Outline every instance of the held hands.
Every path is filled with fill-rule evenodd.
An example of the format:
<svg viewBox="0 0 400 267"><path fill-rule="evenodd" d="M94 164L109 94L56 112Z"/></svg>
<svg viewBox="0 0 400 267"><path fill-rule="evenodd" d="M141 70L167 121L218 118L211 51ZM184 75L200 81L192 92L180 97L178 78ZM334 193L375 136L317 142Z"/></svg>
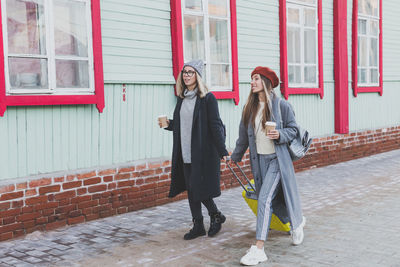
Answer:
<svg viewBox="0 0 400 267"><path fill-rule="evenodd" d="M271 130L267 131L267 134L266 134L269 139L279 139L280 135L279 136L279 131L277 130Z"/></svg>

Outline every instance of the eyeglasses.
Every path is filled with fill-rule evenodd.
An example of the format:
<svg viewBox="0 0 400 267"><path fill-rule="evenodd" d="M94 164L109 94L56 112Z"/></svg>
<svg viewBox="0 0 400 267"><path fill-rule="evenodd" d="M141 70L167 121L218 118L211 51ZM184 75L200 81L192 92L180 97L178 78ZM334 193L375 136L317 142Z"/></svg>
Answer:
<svg viewBox="0 0 400 267"><path fill-rule="evenodd" d="M194 75L195 71L190 71L192 70L188 71L182 71L182 75L185 76L185 75L189 77L192 77Z"/></svg>

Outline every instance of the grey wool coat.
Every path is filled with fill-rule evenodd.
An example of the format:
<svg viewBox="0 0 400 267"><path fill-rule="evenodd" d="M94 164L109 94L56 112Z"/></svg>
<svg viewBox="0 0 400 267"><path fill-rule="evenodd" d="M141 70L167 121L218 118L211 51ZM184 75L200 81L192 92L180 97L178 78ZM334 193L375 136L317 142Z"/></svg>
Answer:
<svg viewBox="0 0 400 267"><path fill-rule="evenodd" d="M280 135L279 139L274 140L275 150L279 164L281 177L281 181L285 203L279 206L286 206L287 214L291 222L292 229L296 229L302 221L302 213L300 199L292 161L287 147L287 143L295 138L298 131L298 127L295 120L295 116L292 107L287 101L281 100L280 106L281 104L282 126L279 116L278 104L279 102L279 97L273 94L272 105L272 116L271 120L277 123L276 129L278 130ZM250 159L251 167L255 183L257 194L258 195L261 188L262 182L261 174L256 146L256 142L255 138L254 129L250 122L247 128L241 120L239 128L239 137L236 143L236 146L231 156L233 161L240 162L248 147L250 151Z"/></svg>

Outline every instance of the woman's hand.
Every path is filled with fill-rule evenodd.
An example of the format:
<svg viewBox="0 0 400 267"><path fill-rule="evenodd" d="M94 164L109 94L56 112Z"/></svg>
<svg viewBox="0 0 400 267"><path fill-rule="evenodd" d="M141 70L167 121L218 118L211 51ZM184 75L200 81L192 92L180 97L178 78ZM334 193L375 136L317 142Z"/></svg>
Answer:
<svg viewBox="0 0 400 267"><path fill-rule="evenodd" d="M271 130L267 132L267 137L270 139L279 139L280 135L279 136L279 131L277 130Z"/></svg>

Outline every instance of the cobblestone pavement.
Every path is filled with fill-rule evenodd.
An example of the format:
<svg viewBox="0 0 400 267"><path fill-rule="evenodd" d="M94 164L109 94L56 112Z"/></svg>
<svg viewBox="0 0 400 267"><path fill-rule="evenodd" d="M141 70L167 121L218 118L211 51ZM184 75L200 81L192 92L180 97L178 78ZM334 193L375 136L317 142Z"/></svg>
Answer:
<svg viewBox="0 0 400 267"><path fill-rule="evenodd" d="M241 197L241 187L222 191L222 196L216 199L217 205L228 218L220 234L213 238L201 237L191 241L183 241L183 235L190 227L190 213L186 199L180 201L157 207L94 221L43 233L33 233L24 238L0 243L0 266L238 266L240 258L254 241L255 233L255 217ZM307 218L304 243L299 246L291 246L289 234L272 230L265 247L269 260L258 266L385 266L400 267L400 149L377 155L298 173L297 177L302 200L304 214ZM208 228L209 219L205 216L205 222Z"/></svg>

